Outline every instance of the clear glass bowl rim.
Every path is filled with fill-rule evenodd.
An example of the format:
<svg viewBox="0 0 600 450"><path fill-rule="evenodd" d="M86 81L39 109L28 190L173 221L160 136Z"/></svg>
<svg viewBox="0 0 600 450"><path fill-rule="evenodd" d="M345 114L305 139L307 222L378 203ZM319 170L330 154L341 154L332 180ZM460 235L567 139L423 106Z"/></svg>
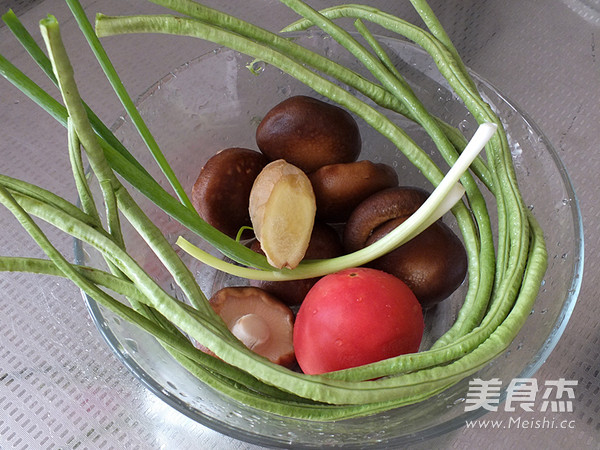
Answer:
<svg viewBox="0 0 600 450"><path fill-rule="evenodd" d="M569 198L574 231L574 262L569 293L544 345L537 352L525 369L518 375L519 379L532 377L544 363L556 346L564 331L575 306L581 288L584 263L584 239L583 224L579 201L572 182L564 164L554 147L539 128L520 107L485 79L469 69L470 74L495 94L502 101L519 113L524 122L541 138L560 175L562 184ZM190 409L189 405L176 396L169 393L132 358L123 348L103 317L99 304L82 292L83 297L93 322L109 347L125 367L153 394L167 404L191 419L218 432L249 443L278 447L285 447L281 440L235 427L195 410ZM461 415L440 425L422 430L408 437L404 435L402 443L421 442L424 438L431 439L463 427L466 421L477 419L487 413L486 409L480 408L476 410L465 412ZM138 97L137 103L144 99L146 95L171 76L172 72L154 84ZM83 260L83 251L79 241L75 241L74 246L76 263ZM387 448L395 443L391 440L374 445L383 448ZM316 448L299 444L294 444L294 448ZM350 444L345 448L364 448L364 443L356 447ZM203 58L208 52L195 58L191 62ZM383 39L395 40L395 38L384 37ZM416 51L424 51L416 46ZM180 67L187 67L188 62Z"/></svg>

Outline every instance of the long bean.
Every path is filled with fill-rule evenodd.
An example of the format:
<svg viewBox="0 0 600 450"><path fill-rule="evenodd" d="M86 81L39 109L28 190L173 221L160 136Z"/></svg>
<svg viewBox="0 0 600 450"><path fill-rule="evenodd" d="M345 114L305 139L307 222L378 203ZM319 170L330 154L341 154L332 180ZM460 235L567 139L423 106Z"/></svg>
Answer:
<svg viewBox="0 0 600 450"><path fill-rule="evenodd" d="M496 322L502 319L501 314L508 310L516 295L526 260L528 235L528 223L524 216L526 212L519 195L513 172L505 134L499 132L488 147L488 159L497 190L501 189L502 195L497 191L498 231L498 257L496 266L495 291L500 291L503 295L495 295L492 302L492 310L498 313L492 321ZM373 22L412 40L420 45L431 54L438 68L477 120L491 121L503 127L499 120L475 90L469 90L472 83L457 62L453 60L451 52L435 38L412 24L373 8L357 5L342 5L319 12L328 18L345 17L359 18ZM286 28L289 31L304 29L312 25L311 21L304 19ZM453 328L452 333L464 327L460 322L458 326ZM493 301L502 302L502 305L494 305ZM469 314L465 314L462 319L469 319ZM505 276L505 271L510 271L509 275ZM445 339L452 340L448 334ZM509 221L508 214L509 209L511 216ZM443 345L444 339L438 345Z"/></svg>
<svg viewBox="0 0 600 450"><path fill-rule="evenodd" d="M313 68L351 87L367 97L380 106L403 115L410 119L415 120L410 111L405 105L389 92L379 85L338 63L298 44L294 40L279 35L233 16L208 7L192 0L148 0L154 3L160 5L205 23L211 24L240 35L278 51L305 65ZM442 127L457 149L463 149L467 141L460 137L459 131L437 118ZM475 161L473 169L487 186L491 187L491 180L485 164L479 158Z"/></svg>
<svg viewBox="0 0 600 450"><path fill-rule="evenodd" d="M105 200L114 195L115 184L112 180L116 179L105 158L84 110L74 78L74 74L61 39L58 35L58 23L55 18L50 16L42 21L41 26L42 35L49 51L57 81L71 121L77 132L78 137L87 151L92 169L98 178ZM108 210L109 215L116 214L116 210Z"/></svg>
<svg viewBox="0 0 600 450"><path fill-rule="evenodd" d="M253 267L266 269L270 268L264 256L255 252L207 224L196 212L191 210L172 197L155 179L148 175L145 169L141 170L138 161L132 162L131 156L110 144L112 140L110 130L106 136L102 129L109 130L104 127L96 126L96 132L100 134L100 144L111 167L127 181L160 208L191 231L197 234L220 251L224 255L240 263ZM62 126L67 127L67 113L66 108L50 95L42 89L8 60L0 54L0 74L47 112Z"/></svg>
<svg viewBox="0 0 600 450"><path fill-rule="evenodd" d="M467 70L458 54L456 49L429 5L424 0L411 0L411 2L421 17L432 33L446 48L450 53L454 55L459 67L463 72L467 82L471 81ZM503 154L505 155L505 162L508 168L508 176L513 186L516 186L516 177L513 170L511 170L512 166L509 155L508 146L505 135L502 135ZM516 189L518 202L521 206L521 210L523 210L522 201L517 187ZM472 90L477 92L475 85L471 83ZM525 209L525 214L529 213Z"/></svg>
<svg viewBox="0 0 600 450"><path fill-rule="evenodd" d="M119 31L132 32L166 32L167 28L172 33L179 33L188 35L203 36L219 43L223 43L219 39L223 35L223 31L213 28L208 25L204 24L198 29L194 29L194 23L183 19L177 19L162 15L161 16L143 17L132 17L119 19L100 16L97 21L97 32L101 35L109 32L108 24L116 27L110 29L110 33ZM254 44L250 42L246 42L243 51L247 53L251 56L263 58L264 55L255 53L256 48ZM238 39L234 36L228 41L223 44L237 49L237 43L231 41ZM494 330L496 326L492 325L486 329L488 333ZM268 58L266 62L274 63L273 58ZM510 300L504 304L510 306ZM168 22L166 25L163 23L161 27L161 22ZM275 61L275 65L282 66ZM249 47L253 51L248 51Z"/></svg>
<svg viewBox="0 0 600 450"><path fill-rule="evenodd" d="M479 323L485 312L491 293L494 278L492 274L495 257L495 253L491 223L486 204L482 194L472 177L466 172L463 180L470 208L470 213L467 209L466 214L472 213L477 226L477 230L469 228L465 233L464 227L475 227L471 220L463 220L457 215L458 222L463 230L464 241L468 257L468 271L469 287L457 318L451 328L440 338L440 342L451 337L456 337L455 330L460 330L458 335L462 335L471 330ZM355 27L375 52L377 56L391 74L395 76L406 89L410 89L382 46L370 32L361 19L356 19ZM448 126L442 121L430 116L435 122L429 126L437 126L447 138L452 147L446 147L441 141L433 140L440 145L440 152L449 154L454 153L453 148L463 148L462 139L457 140L456 134L452 130L456 130ZM478 173L487 173L487 167L477 158L472 165L478 167ZM423 108L425 114L429 115L428 111ZM433 347L440 344L434 343Z"/></svg>
<svg viewBox="0 0 600 450"><path fill-rule="evenodd" d="M126 205L122 210L127 212L135 209L135 213L129 216L130 221L140 216L142 213L115 176L106 159L89 121L79 95L72 68L62 42L58 28L58 22L50 17L42 21L42 32L52 60L55 74L70 118L76 131L78 138L87 152L92 169L97 177L104 196L109 230L119 245L123 247L117 208L117 195L120 202ZM182 263L180 258L161 258L161 260L180 285L194 306L202 308L206 312L215 313L202 301L204 297L188 268ZM173 254L174 252L162 234L151 221L146 220L143 227L137 227L139 231L153 247L157 247Z"/></svg>
<svg viewBox="0 0 600 450"><path fill-rule="evenodd" d="M254 366L256 376L270 383L288 388L296 394L319 400L343 403L369 403L388 400L393 396L399 396L401 402L424 396L432 389L436 390L461 377L468 361L464 361L452 370L449 369L443 377L435 376L435 381L429 380L428 371L405 375L406 379L401 376L375 382L365 382L361 383L343 382L336 383L332 380L293 374L267 363ZM152 303L152 306L195 338L204 344L206 335L199 330L196 325L198 318L192 317L170 300L157 286L151 287L152 282L118 246L109 239L95 233L82 224L75 225L72 219L56 211L49 213L45 211L45 207L35 202L28 202L31 213L38 215L64 231L69 232L79 239L84 239L105 253L114 255L115 262L139 287ZM242 349L237 346L231 347L228 341L218 340L208 343L209 347L230 364L243 366L248 358L256 363L258 358L246 349ZM203 326L213 330L212 324L203 321ZM290 377L296 381L289 380L285 380Z"/></svg>
<svg viewBox="0 0 600 450"><path fill-rule="evenodd" d="M373 95L372 92L380 88L374 85L365 87L369 82L355 75L342 66L330 62L319 55L308 51L289 40L282 38L267 31L189 0L159 0L154 2L190 16L197 19L217 24L227 29L246 36L293 56L297 60L310 65L348 84L381 104L381 99L386 95ZM465 330L472 329L481 317L485 309L494 278L488 274L479 275L477 268L479 259L474 254L475 248L469 254L470 282L465 304L453 329L458 328ZM481 253L483 267L489 267L493 262L493 243L489 221L483 200L478 194L476 186L471 183L467 185L469 200L478 222L478 228L484 236L479 240L484 243ZM397 111L414 118L402 102L399 107L387 105ZM449 132L449 127L438 120L445 132L453 137L453 143L457 143L456 134ZM485 177L489 186L489 176L485 167L478 173L486 173ZM466 239L467 246L473 245L474 239ZM484 280L484 285L478 290L478 280ZM462 228L467 227L464 221L460 221ZM467 327L461 325L464 321ZM466 231L473 232L473 228ZM100 20L100 29L103 25ZM393 101L387 100L393 105ZM464 313L469 310L469 314Z"/></svg>
<svg viewBox="0 0 600 450"><path fill-rule="evenodd" d="M476 85L468 75L468 71L455 47L430 6L424 0L410 0L415 9L430 31L445 47L451 54L458 67L466 75L466 79L472 90L476 91L477 89Z"/></svg>
<svg viewBox="0 0 600 450"><path fill-rule="evenodd" d="M91 216L100 223L99 214L92 194L87 181L80 147L80 142L75 131L72 121L68 118L68 124L67 128L68 132L68 141L69 157L72 170L73 176L79 196L81 207L85 213Z"/></svg>
<svg viewBox="0 0 600 450"><path fill-rule="evenodd" d="M294 417L325 420L347 418L389 408L388 402L374 403L364 405L335 407L331 405L308 403L301 398L297 398L257 383L253 377L249 378L242 372L234 374L234 384L221 376L215 376L215 369L223 369L223 363L193 348L187 339L170 335L164 330L105 294L85 285L86 282L98 283L128 297L132 297L143 300L139 292L132 283L102 271L81 266L72 266L84 281L79 284L87 294L123 318L132 322L153 335L170 350L175 358L185 367L208 384L225 392L240 401L261 406L265 409L278 414L292 414ZM66 276L53 261L30 258L14 258L2 257L0 261L0 270L18 271L59 276ZM265 390L272 398L264 397ZM274 402L273 397L279 400Z"/></svg>
<svg viewBox="0 0 600 450"><path fill-rule="evenodd" d="M175 329L175 333L170 333L152 321L111 297L96 290L92 285L98 285L109 289L122 296L136 299L139 303L144 302L144 298L134 284L129 281L98 269L91 268L86 266L70 265L74 271L67 275L62 271L52 259L47 259L16 257L0 257L0 271L24 272L49 275L67 278L74 276L79 279L83 291L97 302L122 318L138 326L155 337L166 346L168 351L177 352L179 358L184 357L188 360L188 364L201 364L206 372L204 379L215 371L222 370L225 363L194 347L190 340ZM237 388L245 386L257 392L259 388L270 395L277 396L284 400L295 400L300 404L303 399L290 396L281 391L257 384L257 380L241 371L232 372L234 384ZM42 242L41 247L49 253L47 243ZM182 303L182 307L187 308L195 314L197 312L188 306ZM64 264L69 263L63 259Z"/></svg>
<svg viewBox="0 0 600 450"><path fill-rule="evenodd" d="M396 126L390 128L388 119L336 86L315 76L315 74L285 57L252 42L241 40L238 36L205 24L200 25L196 22L166 15L152 16L140 16L117 18L99 15L97 19L96 29L100 36L120 32L152 32L173 33L202 37L247 53L251 56L263 59L291 73L297 77L305 77L312 81L317 79L319 83L313 82L310 86L321 92L359 114L385 135L401 149L404 141L398 142L398 136L404 138L403 134L390 133L388 130L396 131ZM493 331L495 323L476 334L481 337L464 340L469 346L462 345L463 341L441 351L430 354L426 352L408 356L404 355L390 361L386 364L379 364L383 371L392 366L396 368L401 366L407 371L416 368L428 367L440 362L434 358L442 356L445 362L451 361L461 356L467 351L475 347ZM422 156L422 151L416 147L416 154ZM427 169L431 161L426 155ZM382 130L381 128L382 120L386 121ZM435 167L435 173L440 171ZM366 114L374 116L369 118Z"/></svg>
<svg viewBox="0 0 600 450"><path fill-rule="evenodd" d="M502 150L488 153L488 165L492 169L491 173L495 180L494 185L498 188L507 188L504 194L497 197L498 225L499 233L496 283L504 283L496 288L507 289L514 291L516 280L503 276L505 270L511 266L523 270L524 260L521 256L525 254L528 231L527 222L523 217L524 208L515 189L515 179L505 134L501 132L489 147ZM418 44L432 55L435 64L460 98L464 101L466 106L478 121L494 121L500 128L502 125L489 106L481 98L477 92L470 89L472 82L467 80L466 75L453 59L447 48L431 35L416 26L394 16L382 12L374 8L361 5L342 5L319 11L328 18L351 17L367 20L406 37ZM295 31L305 29L313 24L305 19L285 28L286 31ZM513 211L509 221L507 210Z"/></svg>
<svg viewBox="0 0 600 450"><path fill-rule="evenodd" d="M352 50L382 82L381 87L343 68L328 74L357 85L395 111L403 111L426 129L450 165L455 161L465 144L453 128L427 113L360 22L356 24L379 56L374 58L325 16L347 15L381 24L414 40L429 51L444 76L479 122L495 122L500 130L488 146L488 166L480 163L477 173L498 199L500 245L497 266L490 268L490 234L486 228L485 205L470 175L462 180L468 190L470 211L463 205L454 209L468 248L473 286L455 327L430 350L321 376L311 376L292 372L265 360L244 347L217 317L189 272L157 227L153 225L112 172L116 168L138 182L145 175L127 156L118 152L89 123L90 115L81 102L59 36L45 35L66 109L57 108L36 85L25 80L22 85L65 125L69 122L73 172L86 203L82 211L44 191L5 176L0 179L0 201L16 216L49 256L49 262L0 258L0 270L27 270L68 276L87 294L156 336L168 352L197 378L235 399L266 411L314 420L332 420L370 414L426 399L473 373L505 350L526 320L543 277L547 257L542 233L531 212L523 207L501 123L476 92L475 86L431 11L421 8L432 35L371 8L346 6L319 13L297 0L283 0L338 37L342 45ZM324 60L257 28L246 29L247 34L258 36L255 41L227 27L228 18L187 0L157 0L204 16L202 20L163 16L97 19L97 34L125 32L155 32L190 35L216 42L270 63L360 116L400 148L434 185L443 183L442 171L400 128L375 109L311 70L307 60L323 66ZM121 223L114 218L118 208L170 272L195 308L180 303L156 284L123 247L120 237ZM97 249L127 279L72 265L57 253L30 216L35 216ZM77 153L80 139L90 158L108 209L108 232L101 227L82 175L82 162ZM149 190L159 207L167 206L184 223L198 223L184 205L175 206L151 182ZM99 288L101 284L142 304L158 315L147 317L121 304ZM213 351L219 359L200 353L182 333ZM0 57L0 67L21 83L24 78ZM496 272L488 311L482 318L480 302L490 296L492 272ZM207 239L236 254L238 249L224 240ZM100 45L85 24L81 27L94 49ZM56 24L50 19L43 21L44 33L51 33ZM80 22L81 5L75 0L68 0ZM230 26L245 29L242 23L232 19ZM201 236L212 234L209 228L201 229ZM160 326L163 319L173 326ZM105 62L106 54L97 57Z"/></svg>
<svg viewBox="0 0 600 450"><path fill-rule="evenodd" d="M467 316L471 325L468 331L478 324L488 304L494 280L493 273L494 255L492 232L486 206L478 187L470 174L466 173L462 178L462 183L466 190L471 209L467 209L464 204L457 205L453 210L463 235L469 258L469 287L462 310L470 312ZM458 157L454 147L435 118L427 110L397 71L391 71L385 63L368 52L354 37L325 17L301 1L293 0L281 0L287 5L329 34L352 53L382 84L388 91L393 93L412 113L416 120L434 141L440 153L449 164L453 165ZM375 48L382 56L382 49L377 46L374 39L368 35L368 31L362 22L355 23ZM475 214L479 224L476 230L471 213ZM476 236L477 230L481 233L481 237Z"/></svg>
<svg viewBox="0 0 600 450"><path fill-rule="evenodd" d="M80 233L83 227L79 225L75 227L67 226L70 222L68 217L61 217L60 213L57 217L53 217L47 213L45 214L40 214L40 216L50 220L56 226L66 231L69 230L79 238L83 238L85 236ZM350 388L350 392L354 392L353 397L357 395L354 389L360 388L361 390L366 388L365 384L369 384L372 383L382 385L390 384L395 385L395 383L387 382L372 382L360 383L356 386L352 383L346 388L342 388L349 383L338 385L334 390L331 381L327 380L327 387L321 386L325 388L327 399L332 393L332 389L336 392L342 387L341 395L349 395L347 389ZM458 365L452 365L445 366L445 370L446 375L440 379L440 378L436 376L436 380L440 381L444 380L449 383L453 378L453 376L462 376L452 372L459 371L460 375L464 373L466 363L465 359L469 358L469 355L461 359ZM411 395L403 395L401 402L405 401L409 401L415 396L426 395L426 394L431 386L429 384L426 389L422 383L418 381L414 381L409 385L408 389ZM393 386L378 386L378 388L369 389L368 394L365 399L371 399L366 403L370 403L378 398L384 399L386 396L390 395L389 389L393 389ZM110 240L111 239L105 240L100 237L100 241L96 238L92 239L92 243L96 243L94 245L107 246L104 250L108 253L117 252L120 250L117 246L111 245ZM423 376L423 372L415 376L415 374L408 374L406 377L419 379ZM33 205L30 207L35 214L41 206L41 205ZM117 255L122 262L126 259L121 255ZM294 386L301 386L297 379L297 384ZM381 390L385 391L378 395L377 395ZM304 377L299 377L303 379L311 379ZM305 390L299 391L306 394ZM339 399L337 401L347 402ZM351 398L347 400L351 403ZM383 398L379 396L383 394ZM101 245L102 241L105 244ZM505 342L504 345L508 345ZM475 370L473 367L471 370Z"/></svg>

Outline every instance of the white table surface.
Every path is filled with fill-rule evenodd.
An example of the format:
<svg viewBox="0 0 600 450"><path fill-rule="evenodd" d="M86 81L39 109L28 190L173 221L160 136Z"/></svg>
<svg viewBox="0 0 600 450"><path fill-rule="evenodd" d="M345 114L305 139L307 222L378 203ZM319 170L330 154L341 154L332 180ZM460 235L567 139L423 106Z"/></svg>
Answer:
<svg viewBox="0 0 600 450"><path fill-rule="evenodd" d="M519 104L554 144L572 178L582 208L585 231L586 272L578 303L561 341L536 375L537 380L570 379L578 381L572 417L574 429L461 429L414 448L600 448L600 304L595 283L599 277L600 229L597 179L600 168L600 16L600 2L571 0L434 0L430 1L468 65ZM0 448L37 449L208 449L250 449L259 447L224 436L189 420L149 393L110 351L95 328L76 288L48 277L0 273ZM0 172L45 186L70 199L75 189L66 176L65 132L5 80L0 78ZM62 0L0 0L1 13L13 6L29 29L37 30L37 22L49 12L57 16L84 96L101 118L110 124L122 111L103 76ZM133 37L129 39L110 38L103 41L128 90L134 97L169 71L201 53L202 44L191 40L159 39ZM275 0L247 1L211 2L215 6L275 30L296 17ZM0 236L1 254L39 256L39 252L6 211L0 211L0 229L11 231ZM90 14L100 11L107 13L152 12L161 10L142 0L82 0ZM4 26L0 28L0 53L29 73L36 69ZM414 17L408 2L377 0L368 3L409 18ZM72 246L69 238L59 238L56 245L67 253ZM488 419L508 419L511 413L499 412L487 414ZM328 6L340 2L312 1L314 7Z"/></svg>

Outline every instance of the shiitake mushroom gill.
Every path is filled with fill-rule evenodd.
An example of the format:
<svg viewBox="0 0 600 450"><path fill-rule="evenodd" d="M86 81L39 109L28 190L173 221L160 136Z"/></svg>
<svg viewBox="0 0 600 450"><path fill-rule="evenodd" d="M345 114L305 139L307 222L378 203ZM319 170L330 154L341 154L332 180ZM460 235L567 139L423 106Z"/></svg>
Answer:
<svg viewBox="0 0 600 450"><path fill-rule="evenodd" d="M210 299L210 304L214 311L223 319L229 330L251 350L267 358L272 362L290 368L294 368L296 361L293 345L293 326L295 318L292 310L274 296L261 289L253 287L231 286L220 289ZM200 345L196 345L202 350L211 353L208 349Z"/></svg>

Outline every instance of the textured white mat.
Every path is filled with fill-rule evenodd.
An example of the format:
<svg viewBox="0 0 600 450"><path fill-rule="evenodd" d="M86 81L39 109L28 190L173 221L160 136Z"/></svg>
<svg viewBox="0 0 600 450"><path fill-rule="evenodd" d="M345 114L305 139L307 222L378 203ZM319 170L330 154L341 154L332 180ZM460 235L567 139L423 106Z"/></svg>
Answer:
<svg viewBox="0 0 600 450"><path fill-rule="evenodd" d="M600 167L600 34L597 3L592 0L508 0L502 1L430 0L467 64L515 101L535 121L557 149L572 179L582 207L586 236L586 276L575 311L561 341L536 376L540 383L561 378L578 381L573 412L568 417L574 427L461 429L417 448L529 449L600 448L600 304L595 283L599 278L600 228L597 184ZM97 333L76 288L50 278L0 274L0 448L122 449L257 448L211 431L187 419L150 394L116 359ZM58 194L71 195L74 186L64 182L66 134L4 80L0 78L0 172L52 187ZM101 95L111 89L98 74L93 59L61 0L47 0L30 5L20 0L24 23L32 29L47 12L58 16L71 53L76 59L82 93L94 102L97 115L110 123L122 110L112 97ZM171 47L164 38L150 56L143 50L151 40L132 38L125 47L115 39L104 41L116 66L139 64L148 70L123 79L131 93L140 93L172 68L201 52L186 42ZM271 20L273 30L294 18L276 1L217 2L251 20ZM35 246L4 211L0 211L0 244L3 254L35 253ZM89 9L118 13L159 10L141 0L84 0ZM7 27L0 27L0 52L30 72L34 65L8 37ZM400 14L410 9L408 2L378 1L368 3ZM489 413L486 418L508 422L515 415L505 412ZM67 253L71 249L71 239L57 238L56 245ZM314 1L309 3L319 8L341 2ZM526 419L540 420L545 416L539 410ZM0 0L4 13L7 2Z"/></svg>

